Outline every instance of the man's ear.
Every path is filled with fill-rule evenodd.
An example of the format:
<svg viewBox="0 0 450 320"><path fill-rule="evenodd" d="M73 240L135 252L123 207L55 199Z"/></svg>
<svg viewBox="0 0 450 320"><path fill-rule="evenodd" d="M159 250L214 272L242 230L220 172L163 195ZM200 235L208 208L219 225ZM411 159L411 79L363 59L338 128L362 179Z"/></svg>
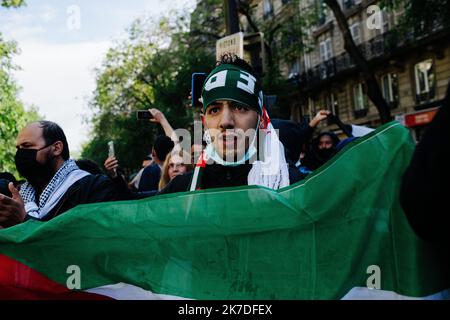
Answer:
<svg viewBox="0 0 450 320"><path fill-rule="evenodd" d="M53 146L54 146L53 156L58 157L62 155L64 147L63 143L60 141L56 141L58 142L55 142Z"/></svg>

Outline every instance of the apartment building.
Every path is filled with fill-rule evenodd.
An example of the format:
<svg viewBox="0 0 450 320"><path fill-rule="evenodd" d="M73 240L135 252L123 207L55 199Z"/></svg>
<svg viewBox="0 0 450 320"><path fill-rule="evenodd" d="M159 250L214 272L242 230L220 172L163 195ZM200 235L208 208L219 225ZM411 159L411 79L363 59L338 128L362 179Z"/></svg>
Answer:
<svg viewBox="0 0 450 320"><path fill-rule="evenodd" d="M426 126L432 119L444 96L450 76L450 34L437 26L432 33L415 38L410 34L400 36L393 30L403 11L390 12L380 9L378 0L338 0L347 19L353 39L370 64L386 100L390 106L392 115L411 129L413 136L418 139ZM303 0L299 1L279 0L255 0L257 21L269 23L270 18L279 21L288 21L287 17L294 14L304 14L310 6L319 6L323 9L316 25L307 30L310 40L310 49L304 52L293 61L282 64L283 74L295 87L290 96L290 107L291 119L298 121L311 116L321 108L327 108L340 117L342 122L376 127L380 125L378 111L368 98L363 78L345 49L343 38L332 13L320 0ZM331 124L325 124L321 129L339 131Z"/></svg>

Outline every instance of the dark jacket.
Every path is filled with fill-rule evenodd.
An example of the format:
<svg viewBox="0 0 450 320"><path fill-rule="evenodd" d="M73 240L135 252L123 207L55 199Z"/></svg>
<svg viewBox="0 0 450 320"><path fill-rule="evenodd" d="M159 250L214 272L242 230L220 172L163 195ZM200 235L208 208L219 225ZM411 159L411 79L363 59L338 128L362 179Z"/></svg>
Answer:
<svg viewBox="0 0 450 320"><path fill-rule="evenodd" d="M274 128L279 130L279 139L283 144L285 148L285 154L287 159L293 163L296 163L299 159L300 154L302 150L303 145L307 144L312 138L314 132L314 128L310 127L308 123L298 124L292 121L279 119L272 119L271 121Z"/></svg>
<svg viewBox="0 0 450 320"><path fill-rule="evenodd" d="M450 239L450 216L448 203L450 174L450 158L449 154L450 138L450 83L447 93L447 95L442 106L425 132L414 153L412 160L403 177L400 193L400 201L411 226L419 237L429 241L439 241L448 244Z"/></svg>
<svg viewBox="0 0 450 320"><path fill-rule="evenodd" d="M245 164L234 167L223 166L216 164L206 166L202 174L201 183L201 189L206 189L243 186L248 184L248 175L251 169L252 165L248 164ZM157 194L163 194L189 191L193 175L193 171L176 177L162 190ZM300 181L303 177L294 165L289 165L289 176L291 184Z"/></svg>
<svg viewBox="0 0 450 320"><path fill-rule="evenodd" d="M153 163L153 164L145 168L142 174L139 185L138 191L140 192L144 192L149 191L158 190L159 183L161 174L161 170L159 166L155 163Z"/></svg>
<svg viewBox="0 0 450 320"><path fill-rule="evenodd" d="M106 202L120 200L128 200L128 194L124 194L119 190L121 190L114 182L104 175L88 175L73 184L66 192L58 203L42 221L47 221L81 204L85 204L101 202Z"/></svg>

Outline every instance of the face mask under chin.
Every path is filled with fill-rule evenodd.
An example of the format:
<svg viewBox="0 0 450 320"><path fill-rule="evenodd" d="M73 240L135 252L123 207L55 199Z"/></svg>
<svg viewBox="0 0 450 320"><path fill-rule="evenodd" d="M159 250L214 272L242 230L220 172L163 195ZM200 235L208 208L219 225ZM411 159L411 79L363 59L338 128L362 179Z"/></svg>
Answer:
<svg viewBox="0 0 450 320"><path fill-rule="evenodd" d="M213 132L211 136L210 130L212 129L205 128L204 139L207 144L205 151L209 158L213 160L218 164L225 166L237 166L246 163L256 155L258 151L256 145L257 137L261 122L261 117L262 116L258 115L257 124L254 132L250 141L245 142L246 148L245 152L233 152L233 156L228 157L219 154L214 145L214 142L217 137L217 132ZM230 162L228 158L233 158ZM217 130L216 128L211 130Z"/></svg>
<svg viewBox="0 0 450 320"><path fill-rule="evenodd" d="M248 145L245 152L237 152L235 151L231 153L233 154L228 156L220 155L216 149L214 145L214 139L206 140L209 142L206 146L205 151L212 160L218 164L226 166L237 166L245 163L251 159L257 152L255 144L256 138L255 134L252 140Z"/></svg>

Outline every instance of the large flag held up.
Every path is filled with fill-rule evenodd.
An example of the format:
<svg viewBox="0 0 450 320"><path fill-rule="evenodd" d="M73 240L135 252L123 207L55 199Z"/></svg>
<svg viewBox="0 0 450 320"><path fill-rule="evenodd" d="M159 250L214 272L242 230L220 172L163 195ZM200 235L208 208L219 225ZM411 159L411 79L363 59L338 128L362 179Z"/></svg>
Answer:
<svg viewBox="0 0 450 320"><path fill-rule="evenodd" d="M66 288L72 267L78 268L80 291L121 299L147 298L234 299L331 299L354 298L444 298L448 296L448 252L423 242L414 235L399 205L398 194L401 177L411 157L414 146L407 130L394 121L348 145L331 161L304 180L292 186L276 191L254 186L166 195L139 201L94 204L80 206L46 223L31 221L0 232L0 297L32 298L65 297L73 293ZM377 289L367 289L368 285Z"/></svg>

